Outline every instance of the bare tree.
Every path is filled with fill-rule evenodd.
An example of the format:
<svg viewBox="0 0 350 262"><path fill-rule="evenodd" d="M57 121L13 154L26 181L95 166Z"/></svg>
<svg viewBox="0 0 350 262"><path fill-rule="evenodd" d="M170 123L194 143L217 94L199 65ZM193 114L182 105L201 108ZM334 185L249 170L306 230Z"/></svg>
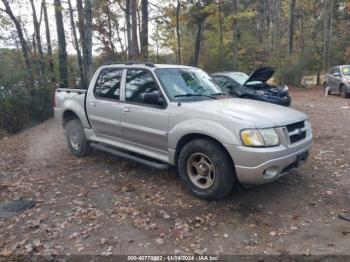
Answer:
<svg viewBox="0 0 350 262"><path fill-rule="evenodd" d="M131 59L133 59L137 60L139 56L139 48L138 39L137 20L137 4L136 0L130 0L130 4L131 22Z"/></svg>
<svg viewBox="0 0 350 262"><path fill-rule="evenodd" d="M199 61L199 57L201 45L202 39L203 29L205 20L203 19L199 19L197 23L197 31L195 39L194 57L194 65L198 65Z"/></svg>
<svg viewBox="0 0 350 262"><path fill-rule="evenodd" d="M180 13L181 4L180 6L180 0L177 0L176 13L176 28L177 46L177 59L179 64L181 64L182 63L181 58L181 44L180 27L179 19Z"/></svg>
<svg viewBox="0 0 350 262"><path fill-rule="evenodd" d="M48 17L47 10L46 0L42 0L42 7L44 16L45 30L46 34L47 52L48 59L49 71L50 72L52 76L52 80L54 81L54 66L52 50L51 39L51 35L50 30Z"/></svg>
<svg viewBox="0 0 350 262"><path fill-rule="evenodd" d="M59 69L60 83L59 83L61 88L67 88L68 86L68 69L66 45L64 26L62 14L62 9L61 0L54 0L55 13L57 32L58 43L59 61Z"/></svg>
<svg viewBox="0 0 350 262"><path fill-rule="evenodd" d="M83 9L82 0L77 0L78 22L78 26L80 35L80 39L83 57L83 61L84 73L85 78L84 83L88 83L92 75L92 11L91 0L85 0L85 5Z"/></svg>
<svg viewBox="0 0 350 262"><path fill-rule="evenodd" d="M219 17L219 63L220 65L223 58L223 50L224 52L223 43L223 25L224 21L223 14L222 0L220 0L218 1Z"/></svg>
<svg viewBox="0 0 350 262"><path fill-rule="evenodd" d="M39 54L39 58L40 70L43 75L45 74L45 69L44 56L41 41L40 28L40 24L37 17L35 6L33 0L30 0L31 5L32 9L33 22L34 26L34 32L37 48Z"/></svg>
<svg viewBox="0 0 350 262"><path fill-rule="evenodd" d="M141 51L141 56L146 62L148 59L148 0L141 0L141 10L142 16L141 31L140 35Z"/></svg>
<svg viewBox="0 0 350 262"><path fill-rule="evenodd" d="M71 28L72 26L72 31L74 43L74 46L76 50L77 55L77 59L79 68L79 72L81 81L81 85L83 88L87 88L86 87L84 72L82 56L81 52L78 38L77 34L76 29L74 18L74 14L73 9L71 4L71 0L68 0L69 9Z"/></svg>
<svg viewBox="0 0 350 262"><path fill-rule="evenodd" d="M107 16L108 30L108 35L109 43L112 55L114 56L116 52L116 50L113 41L113 32L111 18L111 11L109 5L109 0L107 0L106 11ZM118 30L118 25L117 28Z"/></svg>
<svg viewBox="0 0 350 262"><path fill-rule="evenodd" d="M323 69L326 70L328 69L330 62L330 58L331 40L332 30L333 24L332 26L333 20L333 1L329 0L324 0L323 5L323 16L324 24L323 45Z"/></svg>
<svg viewBox="0 0 350 262"><path fill-rule="evenodd" d="M90 81L92 77L93 72L92 71L92 33L93 35L92 26L92 4L91 0L85 0L84 3L85 27L85 39L86 45L85 56L85 74L88 81Z"/></svg>
<svg viewBox="0 0 350 262"><path fill-rule="evenodd" d="M23 30L20 22L16 17L13 12L8 1L9 0L1 0L6 8L0 10L4 12L10 17L11 20L14 24L15 25L22 49L23 54L26 66L28 77L29 82L27 84L27 88L29 89L34 88L34 80L31 62L28 47L26 39L25 41Z"/></svg>
<svg viewBox="0 0 350 262"><path fill-rule="evenodd" d="M232 54L233 66L233 70L238 70L238 50L239 34L239 30L237 18L238 4L238 0L233 0L233 11L232 30L232 37L233 41Z"/></svg>
<svg viewBox="0 0 350 262"><path fill-rule="evenodd" d="M295 9L295 0L289 0L289 13L288 30L288 51L289 55L292 55L293 51L294 30Z"/></svg>
<svg viewBox="0 0 350 262"><path fill-rule="evenodd" d="M122 6L120 2L121 1L118 1L119 5L120 8L124 11L125 17L126 30L127 46L127 54L128 60L130 60L132 55L132 48L131 31L130 12L130 0L125 0L125 7Z"/></svg>

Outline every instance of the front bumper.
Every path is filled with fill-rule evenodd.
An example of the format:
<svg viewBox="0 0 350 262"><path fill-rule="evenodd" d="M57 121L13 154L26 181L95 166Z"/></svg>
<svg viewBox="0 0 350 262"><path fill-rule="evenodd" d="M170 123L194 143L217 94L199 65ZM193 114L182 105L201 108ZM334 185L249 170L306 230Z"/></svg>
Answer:
<svg viewBox="0 0 350 262"><path fill-rule="evenodd" d="M241 146L227 145L225 146L234 161L235 165L236 174L239 181L242 184L256 185L265 184L273 181L287 173L291 169L297 167L305 162L310 148L312 144L312 139L306 139L306 141L302 141L296 145L290 146L281 145L276 147L264 148L254 148Z"/></svg>

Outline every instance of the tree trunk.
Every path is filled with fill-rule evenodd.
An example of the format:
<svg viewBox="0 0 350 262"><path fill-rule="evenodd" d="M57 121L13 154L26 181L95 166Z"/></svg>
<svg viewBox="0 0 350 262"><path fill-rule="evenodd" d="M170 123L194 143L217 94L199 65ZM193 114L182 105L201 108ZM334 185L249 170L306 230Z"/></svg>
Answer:
<svg viewBox="0 0 350 262"><path fill-rule="evenodd" d="M87 83L91 80L92 76L92 32L92 4L91 0L86 0L84 2L85 6L84 4L85 25L84 23L85 29L85 40L86 44L85 57L86 55L85 62L86 66L85 75L87 79Z"/></svg>
<svg viewBox="0 0 350 262"><path fill-rule="evenodd" d="M39 55L39 61L41 74L44 75L45 73L45 69L44 56L42 48L40 32L40 25L37 16L35 6L33 0L30 0L31 5L32 9L33 20L35 36L37 48Z"/></svg>
<svg viewBox="0 0 350 262"><path fill-rule="evenodd" d="M85 5L83 9L82 0L76 0L77 5L78 17L78 26L80 35L80 39L82 51L83 58L84 78L85 76L84 83L88 84L92 76L92 11L91 0L84 0Z"/></svg>
<svg viewBox="0 0 350 262"><path fill-rule="evenodd" d="M20 23L17 19L13 13L8 1L9 0L2 0L3 3L5 7L5 11L15 25L20 42L26 66L28 78L26 85L28 89L29 90L33 88L34 88L34 79L33 75L32 66L29 54L28 47L27 43L24 37L23 31Z"/></svg>
<svg viewBox="0 0 350 262"><path fill-rule="evenodd" d="M82 57L76 30L74 19L73 9L71 4L71 0L68 0L69 10L70 17L70 21L72 29L74 44L77 54L77 59L79 68L79 72L81 80L81 82L80 84L82 88L87 88L87 86L85 80L83 62Z"/></svg>
<svg viewBox="0 0 350 262"><path fill-rule="evenodd" d="M128 60L130 60L132 59L133 51L132 41L131 30L130 14L130 0L126 0L125 15L126 25L127 37L128 47L127 45L128 55Z"/></svg>
<svg viewBox="0 0 350 262"><path fill-rule="evenodd" d="M131 59L136 60L138 59L139 55L138 33L137 26L137 9L136 0L130 0L131 21L132 31L132 37L131 42L132 50Z"/></svg>
<svg viewBox="0 0 350 262"><path fill-rule="evenodd" d="M198 22L197 27L197 31L195 41L194 59L194 65L197 66L198 66L199 62L199 59L201 44L203 30L204 20L202 20Z"/></svg>
<svg viewBox="0 0 350 262"><path fill-rule="evenodd" d="M42 0L42 5L44 16L45 27L46 35L47 48L48 58L48 68L51 75L53 83L55 81L54 72L54 66L52 50L51 39L49 24L47 11L46 0Z"/></svg>
<svg viewBox="0 0 350 262"><path fill-rule="evenodd" d="M67 59L66 44L64 26L62 14L62 11L61 0L54 0L55 14L56 19L57 35L58 42L59 64L59 69L60 83L59 83L61 88L67 88L68 86L68 78Z"/></svg>
<svg viewBox="0 0 350 262"><path fill-rule="evenodd" d="M294 31L294 27L295 9L295 0L289 0L289 13L288 30L288 52L290 56L292 55L293 51L293 47Z"/></svg>
<svg viewBox="0 0 350 262"><path fill-rule="evenodd" d="M141 9L142 17L140 41L141 43L141 56L143 60L147 61L148 59L148 0L141 0Z"/></svg>
<svg viewBox="0 0 350 262"><path fill-rule="evenodd" d="M176 28L177 46L177 50L178 64L180 64L182 63L181 58L181 42L180 29L179 18L181 5L180 4L180 0L177 0L176 15Z"/></svg>
<svg viewBox="0 0 350 262"><path fill-rule="evenodd" d="M83 66L84 74L83 72L84 78L83 83L87 83L86 66L86 49L85 33L84 18L84 14L83 9L82 0L76 0L76 3L78 15L78 27L80 36L80 40L83 57Z"/></svg>
<svg viewBox="0 0 350 262"><path fill-rule="evenodd" d="M238 47L239 35L239 31L237 19L238 0L233 0L233 13L232 28L233 46L232 53L233 70L238 70Z"/></svg>
<svg viewBox="0 0 350 262"><path fill-rule="evenodd" d="M223 43L223 15L222 4L222 0L220 0L218 1L219 13L219 66L223 65L221 64L223 59L223 50L224 52Z"/></svg>

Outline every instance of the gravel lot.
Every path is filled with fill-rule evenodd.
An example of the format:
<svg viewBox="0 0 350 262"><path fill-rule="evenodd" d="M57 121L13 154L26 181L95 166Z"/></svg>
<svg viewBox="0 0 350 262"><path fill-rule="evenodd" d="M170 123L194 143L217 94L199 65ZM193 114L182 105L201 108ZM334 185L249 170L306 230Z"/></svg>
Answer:
<svg viewBox="0 0 350 262"><path fill-rule="evenodd" d="M350 101L336 96L323 97L322 91L317 89L305 90L292 90L292 106L308 114L313 125L314 143L309 160L304 166L271 184L249 189L236 189L229 197L217 202L207 202L191 197L174 171L158 171L97 151L88 158L78 159L71 155L65 143L62 129L59 123L51 120L14 136L0 141L0 203L22 196L32 198L37 201L37 206L12 219L0 220L0 255L6 256L24 254L98 254L107 256L111 254L299 254L307 255L338 254L350 254L350 223L338 218L338 213L350 214Z"/></svg>

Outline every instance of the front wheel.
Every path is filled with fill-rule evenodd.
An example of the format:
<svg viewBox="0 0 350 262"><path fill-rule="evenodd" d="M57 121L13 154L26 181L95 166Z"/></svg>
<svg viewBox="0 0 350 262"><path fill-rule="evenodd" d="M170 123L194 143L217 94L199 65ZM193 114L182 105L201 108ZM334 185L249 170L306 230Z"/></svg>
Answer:
<svg viewBox="0 0 350 262"><path fill-rule="evenodd" d="M235 182L235 173L233 163L231 159L222 147L214 141L207 139L196 139L186 144L180 153L178 163L178 169L181 178L185 183L190 192L195 196L207 200L218 200L228 195L233 189Z"/></svg>
<svg viewBox="0 0 350 262"><path fill-rule="evenodd" d="M91 145L90 147L90 142L86 139L83 127L81 123L78 119L73 119L75 120L71 120L66 124L65 128L65 132L66 140L71 152L76 156L79 157L84 157L90 154L92 150Z"/></svg>

